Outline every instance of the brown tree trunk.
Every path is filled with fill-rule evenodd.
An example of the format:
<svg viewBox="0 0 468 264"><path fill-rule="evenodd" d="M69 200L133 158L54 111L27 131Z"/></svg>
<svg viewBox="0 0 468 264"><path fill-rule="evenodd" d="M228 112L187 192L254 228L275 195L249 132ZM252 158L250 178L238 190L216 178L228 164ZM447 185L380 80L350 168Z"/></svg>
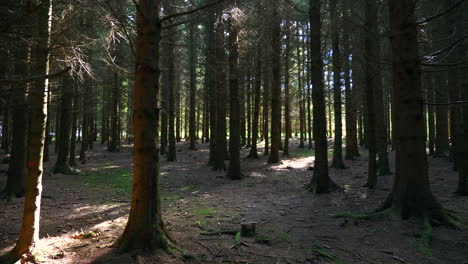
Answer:
<svg viewBox="0 0 468 264"><path fill-rule="evenodd" d="M376 129L376 122L375 103L376 97L375 92L381 84L380 73L372 61L378 61L379 55L379 48L377 40L377 5L376 0L366 1L365 11L366 13L366 23L365 25L368 30L365 37L366 75L366 86L365 90L366 94L366 106L367 126L365 126L366 134L366 141L368 148L368 177L365 186L371 189L375 188L377 184L377 171L376 154L377 150Z"/></svg>
<svg viewBox="0 0 468 264"><path fill-rule="evenodd" d="M196 52L197 52L195 40L196 26L194 23L191 23L189 31L189 47L190 45L189 52L190 81L189 102L189 141L190 142L189 149L191 150L195 150L196 140L196 80L196 65L197 61Z"/></svg>
<svg viewBox="0 0 468 264"><path fill-rule="evenodd" d="M70 161L69 157L71 142L72 118L73 92L73 80L71 76L67 75L68 76L63 77L61 84L62 84L62 89L60 98L60 112L59 133L59 137L57 142L58 146L58 152L57 159L56 163L54 167L54 173L69 174L74 173L70 167Z"/></svg>
<svg viewBox="0 0 468 264"><path fill-rule="evenodd" d="M206 29L206 40L207 46L205 56L205 88L208 93L209 99L209 129L210 133L209 152L209 159L208 164L213 166L216 158L216 146L217 136L216 132L217 118L217 110L216 77L215 66L216 62L215 43L216 39L214 29L216 18L215 14L211 14L207 16L205 25Z"/></svg>
<svg viewBox="0 0 468 264"><path fill-rule="evenodd" d="M169 43L167 49L167 64L166 66L168 70L167 97L168 121L168 151L166 157L166 161L176 161L176 137L175 133L176 106L176 97L175 93L176 87L176 80L175 57L175 53L174 48L175 48L177 28L172 26L168 31L168 35L167 42ZM165 7L167 14L171 14L175 12L174 7L169 3Z"/></svg>
<svg viewBox="0 0 468 264"><path fill-rule="evenodd" d="M218 100L216 107L216 112L217 116L216 121L216 154L213 166L213 170L225 170L225 162L227 150L226 133L226 105L222 101ZM226 82L226 71L225 73L226 56L224 46L224 24L218 23L215 34L216 34L216 59L218 67L216 73L216 82L217 98L226 98L226 90L225 86Z"/></svg>
<svg viewBox="0 0 468 264"><path fill-rule="evenodd" d="M70 145L69 162L70 166L75 166L77 165L75 160L76 152L77 130L78 116L80 101L79 97L78 92L77 82L75 80L73 87L73 93L72 120L72 125L71 134Z"/></svg>
<svg viewBox="0 0 468 264"><path fill-rule="evenodd" d="M7 174L7 180L6 185L0 193L0 197L9 200L14 197L22 197L24 194L25 183L27 171L26 163L27 157L28 125L27 97L26 98L27 85L21 84L18 86L11 86L12 127L11 154ZM27 58L27 51L23 49L18 49L15 53L17 60L14 66L15 75L20 76L27 72L26 64Z"/></svg>
<svg viewBox="0 0 468 264"><path fill-rule="evenodd" d="M0 257L0 263L14 263L21 258L21 262L30 261L35 244L39 239L39 230L40 210L42 187L43 163L43 154L45 137L46 115L47 103L46 99L47 95L45 90L46 84L46 80L39 80L31 83L32 88L35 92L30 94L28 98L31 116L29 124L27 149L28 149L27 159L28 169L25 188L26 187L24 204L23 219L19 236L15 246L9 253ZM50 2L47 0L42 1L34 1L36 9L32 16L33 33L36 38L36 42L32 51L32 63L33 75L47 75L48 46L49 26L48 27L49 15L49 8Z"/></svg>
<svg viewBox="0 0 468 264"><path fill-rule="evenodd" d="M314 123L313 125L315 141L315 159L314 172L311 180L307 187L307 189L315 194L331 192L338 187L329 177L326 129L326 120L325 101L323 77L323 70L321 50L321 32L320 34L321 23L320 0L309 0L309 14L311 29L317 29L310 32L311 70L311 81L314 88L312 92L313 102Z"/></svg>
<svg viewBox="0 0 468 264"><path fill-rule="evenodd" d="M271 20L271 62L272 77L271 112L271 150L268 162L271 163L280 163L280 157L279 153L281 144L281 37L282 39L281 31L281 19L279 15L278 1L273 1L271 7L272 11Z"/></svg>
<svg viewBox="0 0 468 264"><path fill-rule="evenodd" d="M289 141L291 137L292 130L291 130L290 95L290 73L289 75L290 67L290 59L291 47L290 34L289 36L290 30L290 22L286 20L286 26L285 24L286 32L284 62L284 83L285 87L284 102L285 107L284 116L285 130L284 128L285 134L285 138L283 152L285 156L289 155Z"/></svg>
<svg viewBox="0 0 468 264"><path fill-rule="evenodd" d="M342 111L341 88L341 57L339 38L339 25L337 7L337 0L330 0L330 12L332 36L332 49L333 55L332 59L333 67L333 91L334 113L334 121L335 131L334 135L333 156L331 167L338 169L342 169L346 168L343 161L342 138Z"/></svg>
<svg viewBox="0 0 468 264"><path fill-rule="evenodd" d="M256 53L255 72L254 100L253 116L252 127L252 135L250 152L248 157L253 158L258 158L257 144L259 131L259 121L260 111L261 91L262 75L261 77L262 68L261 49L259 43L257 43Z"/></svg>
<svg viewBox="0 0 468 264"><path fill-rule="evenodd" d="M229 18L229 72L230 104L230 109L229 130L230 134L229 139L229 158L228 177L233 180L243 179L243 176L241 172L240 157L241 140L240 135L241 130L240 127L241 120L240 119L239 85L239 74L238 70L239 50L239 42L238 38L239 28L238 21L236 21L237 15L234 8Z"/></svg>
<svg viewBox="0 0 468 264"><path fill-rule="evenodd" d="M134 177L130 212L127 224L123 233L115 244L123 251L138 250L152 250L160 248L167 249L168 243L161 212L159 172L158 123L157 103L159 99L159 46L161 26L159 22L159 12L154 12L160 9L160 0L139 0L138 5L140 12L137 13L136 68L134 92L134 130L135 134L134 153L134 165L133 169Z"/></svg>
<svg viewBox="0 0 468 264"><path fill-rule="evenodd" d="M108 146L108 152L118 152L120 147L119 145L120 139L120 135L119 131L120 131L119 121L120 117L119 115L120 95L120 77L117 71L112 74L114 75L112 91L110 110L111 108L110 121L110 138Z"/></svg>
<svg viewBox="0 0 468 264"><path fill-rule="evenodd" d="M400 0L388 0L392 36L393 66L393 75L394 103L395 111L400 114L395 117L394 122L396 153L396 166L395 179L392 191L381 209L394 208L402 218L418 217L428 222L437 221L442 224L449 224L449 219L443 208L431 193L428 175L428 168L425 139L423 108L421 103L422 97L420 64L418 52L417 27L414 13L416 1Z"/></svg>

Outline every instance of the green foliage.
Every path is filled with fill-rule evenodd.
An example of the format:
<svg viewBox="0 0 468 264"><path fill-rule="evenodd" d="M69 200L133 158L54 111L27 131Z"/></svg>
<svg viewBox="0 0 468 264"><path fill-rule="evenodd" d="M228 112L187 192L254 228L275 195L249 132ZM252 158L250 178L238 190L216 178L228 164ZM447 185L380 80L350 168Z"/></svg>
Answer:
<svg viewBox="0 0 468 264"><path fill-rule="evenodd" d="M321 246L315 245L313 250L314 254L328 261L331 261L336 264L340 264L342 263L338 257L332 253L322 248Z"/></svg>
<svg viewBox="0 0 468 264"><path fill-rule="evenodd" d="M216 211L216 209L214 208L194 208L194 210L195 214L199 217L213 216Z"/></svg>

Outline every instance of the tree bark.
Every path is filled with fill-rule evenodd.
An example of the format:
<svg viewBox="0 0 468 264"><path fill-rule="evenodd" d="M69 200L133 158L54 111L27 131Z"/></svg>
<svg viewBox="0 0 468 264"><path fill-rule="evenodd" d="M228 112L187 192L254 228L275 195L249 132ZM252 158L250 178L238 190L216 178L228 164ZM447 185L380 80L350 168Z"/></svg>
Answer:
<svg viewBox="0 0 468 264"><path fill-rule="evenodd" d="M329 177L328 160L326 130L326 118L324 89L323 76L323 68L321 50L321 32L320 34L321 23L320 0L309 0L309 16L311 28L310 36L311 64L311 81L314 88L312 92L313 104L314 122L313 126L315 139L315 159L314 172L311 180L307 187L308 190L315 194L326 193L330 192L337 188L337 186Z"/></svg>
<svg viewBox="0 0 468 264"><path fill-rule="evenodd" d="M376 97L375 92L381 84L380 73L373 62L374 60L378 61L379 55L379 48L377 40L377 4L374 0L366 1L365 11L366 13L366 23L365 25L368 30L366 34L365 41L366 71L366 86L365 90L366 94L366 106L367 126L365 126L366 134L366 141L368 148L368 177L365 186L371 189L375 188L377 184L377 172L376 153L377 149L376 130L376 120L375 105Z"/></svg>
<svg viewBox="0 0 468 264"><path fill-rule="evenodd" d="M431 193L428 175L428 167L426 150L424 124L425 120L423 113L421 81L421 72L418 51L417 26L414 12L416 1L400 0L389 0L389 13L392 38L393 63L393 73L394 107L398 114L394 120L396 155L396 164L395 179L392 191L381 209L391 208L397 211L400 216L404 219L415 217L430 221L437 221L441 224L448 224L449 219L443 208Z"/></svg>
<svg viewBox="0 0 468 264"><path fill-rule="evenodd" d="M40 211L42 187L43 163L43 155L45 136L45 130L47 114L47 103L46 99L47 95L45 89L47 80L36 80L30 84L35 92L30 94L28 98L31 116L29 124L27 149L28 147L27 161L28 167L24 205L23 219L20 231L19 237L14 248L8 253L0 257L0 263L14 263L20 259L25 262L31 260L32 254L35 244L39 239L39 231ZM47 75L48 43L50 29L48 25L50 0L35 0L34 2L37 7L32 16L34 37L36 37L36 43L32 50L32 70L35 75Z"/></svg>
<svg viewBox="0 0 468 264"><path fill-rule="evenodd" d="M197 60L196 56L197 48L196 50L195 36L196 24L192 23L189 30L189 46L190 44L189 53L190 77L190 86L189 97L190 103L189 101L190 107L189 105L190 110L189 117L189 139L190 143L189 148L191 150L195 150L196 140L196 97L196 67Z"/></svg>
<svg viewBox="0 0 468 264"><path fill-rule="evenodd" d="M334 118L335 133L334 134L333 157L331 165L332 168L341 169L346 168L343 161L342 138L342 111L341 88L341 54L340 50L339 33L339 25L337 7L337 0L330 0L330 16L331 20L332 40L332 49L333 55L332 59L333 67L333 84Z"/></svg>
<svg viewBox="0 0 468 264"><path fill-rule="evenodd" d="M58 152L57 159L56 163L54 167L54 173L69 174L74 173L70 167L70 161L69 157L71 142L72 119L73 91L73 80L71 76L65 76L62 80L62 89L60 98L60 108L59 137L57 142L58 146Z"/></svg>
<svg viewBox="0 0 468 264"><path fill-rule="evenodd" d="M241 140L240 135L240 122L241 124L240 115L239 88L239 75L238 71L239 49L239 39L238 41L239 27L238 22L235 17L236 17L235 8L233 8L230 15L229 20L229 71L230 105L230 119L229 130L230 134L229 139L229 158L228 177L233 180L238 180L244 178L241 172L240 157Z"/></svg>
<svg viewBox="0 0 468 264"><path fill-rule="evenodd" d="M133 169L134 179L130 212L127 224L121 237L117 240L116 244L122 251L139 250L154 250L159 248L167 249L168 245L167 237L161 213L159 171L158 130L159 126L158 122L159 116L157 105L159 94L159 47L161 27L159 20L160 0L138 0L136 52L136 68L134 92L134 130L135 134L134 153L134 165Z"/></svg>
<svg viewBox="0 0 468 264"><path fill-rule="evenodd" d="M272 75L271 114L271 150L268 162L271 163L280 163L280 157L279 153L281 144L281 37L282 39L281 31L281 20L279 13L278 1L273 1L271 6L272 10L271 25L271 62Z"/></svg>

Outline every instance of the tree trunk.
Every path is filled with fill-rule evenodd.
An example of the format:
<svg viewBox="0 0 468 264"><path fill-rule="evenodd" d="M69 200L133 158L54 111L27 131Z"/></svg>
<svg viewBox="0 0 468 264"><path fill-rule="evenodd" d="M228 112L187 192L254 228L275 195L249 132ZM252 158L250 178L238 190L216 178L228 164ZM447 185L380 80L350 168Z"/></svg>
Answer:
<svg viewBox="0 0 468 264"><path fill-rule="evenodd" d="M251 158L258 158L257 146L259 130L260 103L261 99L261 89L262 77L261 75L262 69L261 48L259 43L257 43L256 51L255 74L254 100L253 118L252 125L252 133L251 146L249 156Z"/></svg>
<svg viewBox="0 0 468 264"><path fill-rule="evenodd" d="M161 212L159 172L158 123L157 101L159 100L159 46L161 26L159 22L159 15L160 5L159 0L139 0L138 3L140 12L137 12L136 69L134 93L134 130L135 134L134 153L134 165L133 169L134 177L130 212L127 224L123 233L115 244L123 251L136 250L153 250L159 248L167 249L168 243Z"/></svg>
<svg viewBox="0 0 468 264"><path fill-rule="evenodd" d="M47 80L39 80L31 83L32 88L35 92L30 94L28 98L31 116L29 124L27 150L28 148L27 161L28 167L24 205L23 219L20 231L19 237L14 248L8 253L0 258L0 263L14 263L20 259L25 262L30 260L34 246L39 239L39 232L40 210L42 187L43 163L43 154L45 137L46 115L47 103L46 98L47 94L45 89ZM49 8L50 2L47 0L33 2L37 7L32 16L34 37L38 37L32 50L32 63L33 75L47 75L48 44L49 28L48 24L49 18Z"/></svg>
<svg viewBox="0 0 468 264"><path fill-rule="evenodd" d="M240 131L241 133L240 124L240 113L239 90L239 75L238 71L239 49L238 35L239 31L239 23L236 19L237 14L232 10L229 19L229 72L230 83L229 81L230 95L230 119L229 130L230 134L229 139L229 158L228 177L233 180L243 179L241 171L240 160L240 150L241 144Z"/></svg>
<svg viewBox="0 0 468 264"><path fill-rule="evenodd" d="M205 56L206 56L205 61L205 90L208 91L209 99L209 128L210 132L209 153L209 159L208 164L213 166L216 158L216 146L217 136L216 132L217 118L217 108L216 79L215 64L216 64L215 41L216 41L214 29L216 18L215 14L210 14L206 19L206 40L207 46Z"/></svg>
<svg viewBox="0 0 468 264"><path fill-rule="evenodd" d="M310 32L311 70L311 81L314 88L312 92L313 103L314 123L313 125L315 141L315 159L314 172L311 180L307 187L308 190L314 193L327 193L337 188L337 185L329 178L326 130L326 118L324 89L323 76L323 70L321 50L321 32L320 34L321 23L320 0L309 0L309 14L311 29L317 29Z"/></svg>
<svg viewBox="0 0 468 264"><path fill-rule="evenodd" d="M331 167L333 168L342 169L346 168L343 161L342 148L342 111L341 88L341 65L339 35L339 26L337 6L337 0L330 0L330 13L332 33L332 49L333 55L332 59L333 67L333 90L334 112L334 121L335 129L333 151L333 157Z"/></svg>
<svg viewBox="0 0 468 264"><path fill-rule="evenodd" d="M366 134L366 141L368 148L368 177L365 186L371 189L375 188L377 184L377 174L376 151L377 147L376 132L376 124L375 101L376 99L375 92L381 84L380 72L374 64L373 61L378 61L379 46L377 40L377 5L376 0L366 1L365 11L366 13L366 23L365 25L368 30L366 34L365 41L366 71L366 86L365 90L366 94L366 106L367 126L365 126Z"/></svg>
<svg viewBox="0 0 468 264"><path fill-rule="evenodd" d="M70 167L70 161L69 156L71 143L72 117L73 95L73 80L70 75L63 77L62 82L62 87L60 103L60 108L59 137L57 142L58 146L58 152L57 159L56 163L54 167L54 173L69 174L73 173Z"/></svg>
<svg viewBox="0 0 468 264"><path fill-rule="evenodd" d="M429 221L434 220L444 224L448 224L448 216L440 204L431 193L428 175L428 167L425 140L424 121L422 100L420 64L418 52L417 27L414 13L416 1L400 0L388 0L392 36L393 66L393 75L394 103L395 111L400 114L395 117L394 122L396 153L396 166L395 179L392 191L381 209L394 208L404 220L413 216Z"/></svg>
<svg viewBox="0 0 468 264"><path fill-rule="evenodd" d="M168 63L166 66L168 70L167 96L168 122L168 152L166 156L167 161L176 161L176 137L175 132L176 104L175 99L176 79L175 58L175 54L174 49L176 41L177 27L173 27L168 30L168 35L167 42L169 43L167 49L167 55ZM175 11L171 4L167 4L164 9L167 9L167 14L171 14Z"/></svg>
<svg viewBox="0 0 468 264"><path fill-rule="evenodd" d="M108 146L108 152L118 152L120 147L119 145L120 139L120 135L119 131L120 131L119 121L120 117L119 115L120 95L120 78L118 72L114 72L113 75L114 75L112 91L111 99L111 103L110 110L111 108L110 123L110 140ZM115 52L119 52L118 50Z"/></svg>
<svg viewBox="0 0 468 264"><path fill-rule="evenodd" d="M74 84L73 93L73 97L72 118L72 128L71 133L70 150L70 154L69 160L70 166L75 166L77 165L75 160L76 152L76 146L77 136L78 129L77 124L79 120L78 116L80 100L79 98L79 94L78 89L76 81Z"/></svg>
<svg viewBox="0 0 468 264"><path fill-rule="evenodd" d="M280 157L279 153L281 144L281 37L282 39L281 30L281 19L279 15L278 5L278 1L273 1L271 6L272 10L271 25L271 62L272 75L271 114L271 150L268 162L271 163L280 163Z"/></svg>
<svg viewBox="0 0 468 264"><path fill-rule="evenodd" d="M12 116L12 129L11 154L8 168L6 185L0 194L0 197L8 200L14 197L22 197L24 194L25 183L27 171L26 163L27 157L28 127L28 114L26 100L27 85L21 84L18 86L12 86L11 98ZM15 75L21 75L27 72L25 61L27 61L27 52L21 48L16 52L17 61L14 66Z"/></svg>
<svg viewBox="0 0 468 264"><path fill-rule="evenodd" d="M196 24L192 23L189 30L189 46L190 46L189 50L190 84L190 92L189 99L190 99L189 106L190 110L189 117L189 139L190 143L189 148L191 150L195 150L196 138L196 107L196 70L197 58L196 54L197 50L194 36L196 32Z"/></svg>
<svg viewBox="0 0 468 264"><path fill-rule="evenodd" d="M213 166L213 170L226 170L224 161L225 161L227 149L226 134L226 105L221 101L217 99L216 108L216 112L217 116L216 121L216 154ZM216 38L215 42L216 50L216 60L218 67L216 74L216 88L217 92L216 95L218 99L226 97L226 88L225 90L226 78L225 66L226 56L224 46L224 26L222 23L218 23L216 30Z"/></svg>
<svg viewBox="0 0 468 264"><path fill-rule="evenodd" d="M292 131L291 126L290 91L290 73L289 75L290 67L290 60L291 44L289 32L290 34L290 23L288 19L285 26L286 30L285 49L284 60L284 84L285 88L284 101L285 109L284 113L285 133L285 138L283 152L285 156L289 155L289 139L290 141Z"/></svg>

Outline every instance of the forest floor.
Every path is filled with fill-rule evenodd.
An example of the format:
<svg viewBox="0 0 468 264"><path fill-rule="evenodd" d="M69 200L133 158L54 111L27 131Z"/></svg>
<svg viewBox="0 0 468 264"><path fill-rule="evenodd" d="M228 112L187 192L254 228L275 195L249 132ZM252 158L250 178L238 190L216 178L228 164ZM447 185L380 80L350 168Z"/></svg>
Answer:
<svg viewBox="0 0 468 264"><path fill-rule="evenodd" d="M305 264L326 263L468 263L468 229L456 230L440 227L434 228L432 243L426 244L421 238L422 225L414 220L402 221L389 217L373 220L336 219L334 215L345 212L360 213L371 212L386 198L392 185L393 176L380 176L377 190L371 190L361 187L366 181L367 162L365 155L353 161L345 161L348 169L342 170L331 169L331 178L345 190L314 197L303 189L313 174L309 169L314 159L312 150L297 148L297 142L292 143L292 155L283 159L282 163L277 165L267 164L265 156L257 160L247 159L242 160L242 169L246 178L240 181L231 181L225 177L226 171L213 171L207 166L208 154L207 144L198 144L198 151L189 151L186 142L177 144L177 162L166 162L162 156L161 172L163 216L177 245L185 252L186 260L167 253L130 255L115 253L112 244L122 232L128 217L132 178L132 155L130 146L124 146L120 153L108 153L102 145L95 144L95 149L89 152L86 165L77 165L78 175L52 175L50 171L55 159L54 154L46 165L41 213L41 240L36 250L41 263L235 263L301 263ZM468 217L468 198L453 195L458 177L448 160L429 158L432 190L444 207L456 211L466 225ZM16 199L10 202L0 201L0 254L11 248L17 238L22 218L23 199ZM257 236L237 239L235 235L223 234L224 230L238 230L242 222L256 222ZM7 164L1 164L0 169L0 187L5 183ZM247 150L243 150L243 156L247 156ZM197 261L188 257L195 256Z"/></svg>

